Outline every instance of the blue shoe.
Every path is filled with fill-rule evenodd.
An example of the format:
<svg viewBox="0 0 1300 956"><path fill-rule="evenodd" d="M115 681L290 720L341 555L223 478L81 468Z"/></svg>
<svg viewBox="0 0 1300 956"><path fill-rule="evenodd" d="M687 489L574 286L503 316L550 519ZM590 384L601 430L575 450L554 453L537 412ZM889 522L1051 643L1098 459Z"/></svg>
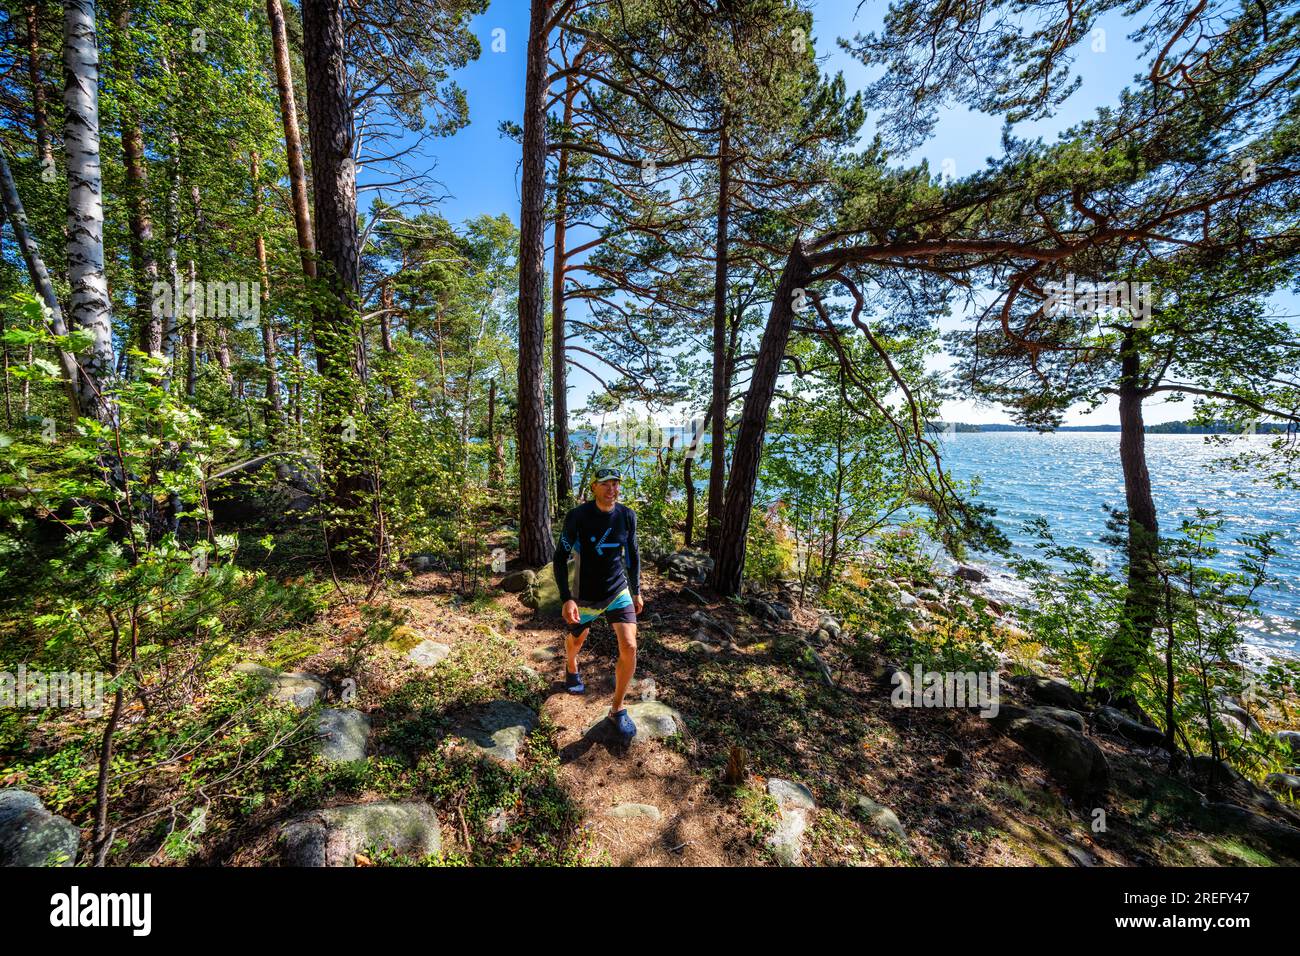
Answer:
<svg viewBox="0 0 1300 956"><path fill-rule="evenodd" d="M609 715L608 719L614 724L621 742L629 745L637 733L635 724L627 713L625 708L616 713Z"/></svg>
<svg viewBox="0 0 1300 956"><path fill-rule="evenodd" d="M566 669L565 682L566 691L571 694L583 694L585 691L585 685L581 678L579 673L568 673Z"/></svg>

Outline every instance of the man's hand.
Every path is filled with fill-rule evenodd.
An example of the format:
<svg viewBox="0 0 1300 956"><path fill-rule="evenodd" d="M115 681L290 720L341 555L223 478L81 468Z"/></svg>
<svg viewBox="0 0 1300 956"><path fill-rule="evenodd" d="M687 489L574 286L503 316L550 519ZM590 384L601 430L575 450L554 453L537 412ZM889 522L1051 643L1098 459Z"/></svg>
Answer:
<svg viewBox="0 0 1300 956"><path fill-rule="evenodd" d="M569 600L563 603L562 612L562 618L567 624L575 625L579 623L580 615L576 601Z"/></svg>
<svg viewBox="0 0 1300 956"><path fill-rule="evenodd" d="M633 596L633 604L635 613L639 616L642 612L644 607L644 602L640 594L638 594Z"/></svg>

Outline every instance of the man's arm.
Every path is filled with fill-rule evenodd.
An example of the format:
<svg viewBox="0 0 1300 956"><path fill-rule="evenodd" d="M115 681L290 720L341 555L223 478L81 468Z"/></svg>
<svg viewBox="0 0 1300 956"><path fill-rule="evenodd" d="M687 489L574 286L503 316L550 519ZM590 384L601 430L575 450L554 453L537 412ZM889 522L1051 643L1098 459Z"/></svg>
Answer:
<svg viewBox="0 0 1300 956"><path fill-rule="evenodd" d="M571 600L569 583L568 562L572 554L580 548L580 537L577 528L576 509L572 509L567 514L562 532L553 557L553 569L555 579L562 603Z"/></svg>
<svg viewBox="0 0 1300 956"><path fill-rule="evenodd" d="M630 593L634 596L639 595L640 591L639 586L640 562L639 547L637 540L635 511L628 510L630 525L626 544L627 560L627 574Z"/></svg>

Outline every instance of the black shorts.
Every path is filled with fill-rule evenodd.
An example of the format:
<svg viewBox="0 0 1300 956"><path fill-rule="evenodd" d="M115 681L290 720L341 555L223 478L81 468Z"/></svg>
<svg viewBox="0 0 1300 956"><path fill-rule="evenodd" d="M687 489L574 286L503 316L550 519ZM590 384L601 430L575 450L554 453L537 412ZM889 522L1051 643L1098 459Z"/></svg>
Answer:
<svg viewBox="0 0 1300 956"><path fill-rule="evenodd" d="M577 624L566 624L566 630L575 637L588 630L595 621L602 615L610 625L625 623L635 624L637 620L634 605L629 604L615 608L607 608L597 615Z"/></svg>

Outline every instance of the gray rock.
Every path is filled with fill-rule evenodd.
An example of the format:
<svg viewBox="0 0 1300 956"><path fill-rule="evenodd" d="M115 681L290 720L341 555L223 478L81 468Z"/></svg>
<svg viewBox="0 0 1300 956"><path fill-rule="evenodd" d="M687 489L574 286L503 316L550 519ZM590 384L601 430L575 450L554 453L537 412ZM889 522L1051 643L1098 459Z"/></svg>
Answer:
<svg viewBox="0 0 1300 956"><path fill-rule="evenodd" d="M681 589L681 594L696 603L703 605L707 605L708 601L700 594L696 591L689 587L683 586Z"/></svg>
<svg viewBox="0 0 1300 956"><path fill-rule="evenodd" d="M280 837L284 847L283 861L286 865L304 867L354 867L356 855L372 847L411 857L435 855L441 852L441 839L438 819L432 807L422 802L380 802L315 810L296 818L285 826Z"/></svg>
<svg viewBox="0 0 1300 956"><path fill-rule="evenodd" d="M521 592L533 584L536 579L536 572L530 569L523 569L506 575L501 581L499 586L505 591L511 593Z"/></svg>
<svg viewBox="0 0 1300 956"><path fill-rule="evenodd" d="M326 708L320 712L317 727L318 733L326 735L315 742L316 752L327 761L334 763L350 762L365 759L368 739L371 731L371 718L358 710Z"/></svg>
<svg viewBox="0 0 1300 956"><path fill-rule="evenodd" d="M80 842L80 831L70 821L47 810L36 795L18 788L0 789L0 867L74 866Z"/></svg>
<svg viewBox="0 0 1300 956"><path fill-rule="evenodd" d="M981 583L988 580L988 575L979 569L969 565L960 565L955 572L957 577L970 582L977 583Z"/></svg>
<svg viewBox="0 0 1300 956"><path fill-rule="evenodd" d="M1107 706L1097 709L1093 716L1094 721L1099 728L1144 746L1158 746L1164 742L1164 734L1159 729L1140 723L1118 709Z"/></svg>
<svg viewBox="0 0 1300 956"><path fill-rule="evenodd" d="M690 618L691 623L704 630L712 631L729 638L734 636L734 629L728 624L713 617L701 611L694 611Z"/></svg>
<svg viewBox="0 0 1300 956"><path fill-rule="evenodd" d="M1082 711L1088 707L1084 696L1063 679L1031 676L1017 678L1016 683L1034 700L1046 705L1077 711Z"/></svg>
<svg viewBox="0 0 1300 956"><path fill-rule="evenodd" d="M1289 747L1293 753L1300 754L1300 730L1282 730L1275 733L1275 739L1280 743Z"/></svg>
<svg viewBox="0 0 1300 956"><path fill-rule="evenodd" d="M917 598L908 592L900 590L894 599L901 607L908 608L916 607L919 603Z"/></svg>
<svg viewBox="0 0 1300 956"><path fill-rule="evenodd" d="M1063 708L1051 707L1037 707L1033 711L1065 724L1081 733L1085 732L1085 722L1083 716L1076 711Z"/></svg>
<svg viewBox="0 0 1300 956"><path fill-rule="evenodd" d="M560 651L553 648L538 648L529 653L529 658L535 662L544 663L564 658Z"/></svg>
<svg viewBox="0 0 1300 956"><path fill-rule="evenodd" d="M843 629L841 623L833 617L829 615L822 615L819 619L818 624L818 628L825 631L831 640L837 640L840 636Z"/></svg>
<svg viewBox="0 0 1300 956"><path fill-rule="evenodd" d="M708 643L716 643L717 637L704 628L697 628L692 637L693 641Z"/></svg>
<svg viewBox="0 0 1300 956"><path fill-rule="evenodd" d="M700 640L691 640L686 646L686 651L707 656L718 656L721 652L721 648L714 644L705 642Z"/></svg>
<svg viewBox="0 0 1300 956"><path fill-rule="evenodd" d="M639 744L651 739L662 739L676 734L685 725L679 712L656 700L626 701L624 707L638 729L632 743ZM613 734L612 724L603 716L587 727L587 736L604 736Z"/></svg>
<svg viewBox="0 0 1300 956"><path fill-rule="evenodd" d="M658 807L652 805L637 803L622 803L608 809L605 815L619 819L643 819L657 822L661 820L662 814Z"/></svg>
<svg viewBox="0 0 1300 956"><path fill-rule="evenodd" d="M943 596L939 591L933 588L922 588L917 590L916 597L922 600L934 602L941 602Z"/></svg>
<svg viewBox="0 0 1300 956"><path fill-rule="evenodd" d="M906 843L907 837L906 832L895 813L890 809L863 795L859 795L854 806L854 812L861 818L879 832L889 834Z"/></svg>
<svg viewBox="0 0 1300 956"><path fill-rule="evenodd" d="M766 843L778 863L783 866L798 866L802 864L802 849L803 835L808 825L807 812L799 808L781 812L776 829L768 837Z"/></svg>
<svg viewBox="0 0 1300 956"><path fill-rule="evenodd" d="M300 710L307 710L328 693L328 685L323 679L316 675L304 672L280 672L249 662L241 662L233 667L238 672L257 676L266 680L269 686L269 695L277 702L291 704Z"/></svg>
<svg viewBox="0 0 1300 956"><path fill-rule="evenodd" d="M1091 868L1099 865L1097 858L1092 854L1082 848L1072 845L1067 845L1066 852L1072 861L1078 866Z"/></svg>
<svg viewBox="0 0 1300 956"><path fill-rule="evenodd" d="M407 653L407 658L417 665L424 667L433 667L448 657L452 651L450 646L426 638Z"/></svg>
<svg viewBox="0 0 1300 956"><path fill-rule="evenodd" d="M1097 744L1073 728L1036 711L1016 715L1016 708L1003 708L995 720L1018 743L1037 759L1062 783L1073 798L1080 801L1101 796L1109 787L1109 767L1104 754Z"/></svg>
<svg viewBox="0 0 1300 956"><path fill-rule="evenodd" d="M464 739L484 756L505 762L514 762L518 760L520 747L527 736L537 725L538 719L535 713L523 705L507 700L496 700L472 708L457 727L453 734Z"/></svg>
<svg viewBox="0 0 1300 956"><path fill-rule="evenodd" d="M779 778L769 778L767 785L767 791L777 802L782 809L788 809L792 808L810 810L816 809L816 804L810 790L802 784Z"/></svg>
<svg viewBox="0 0 1300 956"><path fill-rule="evenodd" d="M1264 785L1275 791L1293 796L1300 796L1300 775L1288 773L1275 773L1267 774Z"/></svg>

